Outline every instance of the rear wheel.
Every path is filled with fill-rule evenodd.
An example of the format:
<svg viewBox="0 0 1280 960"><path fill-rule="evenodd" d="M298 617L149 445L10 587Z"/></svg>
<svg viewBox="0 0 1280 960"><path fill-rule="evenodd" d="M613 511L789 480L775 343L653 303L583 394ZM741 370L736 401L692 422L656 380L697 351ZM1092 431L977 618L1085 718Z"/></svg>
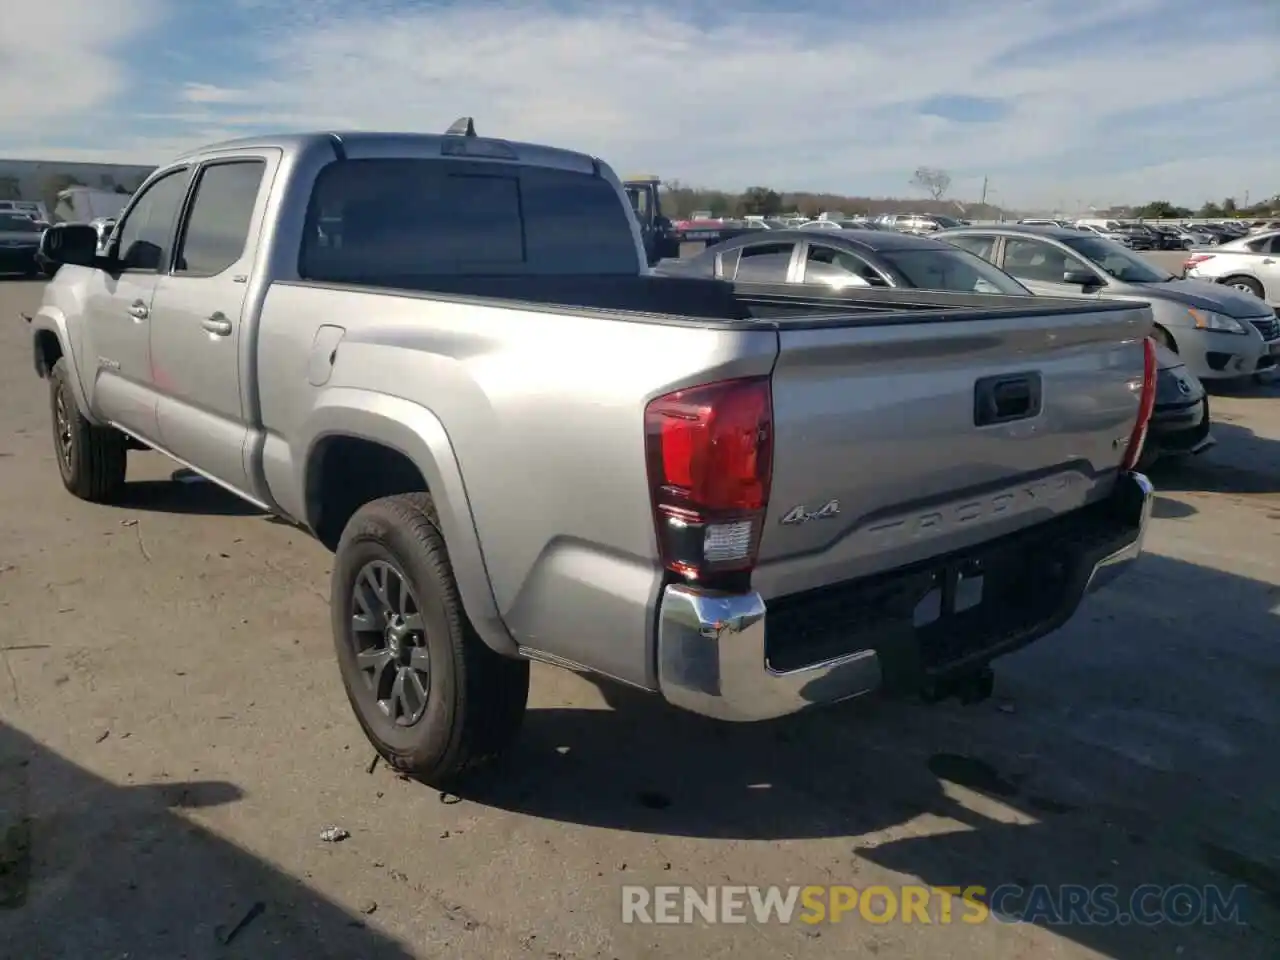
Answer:
<svg viewBox="0 0 1280 960"><path fill-rule="evenodd" d="M1234 289L1254 295L1260 299L1264 297L1264 290L1261 284L1256 280L1247 276L1233 276L1227 278L1222 281L1224 285Z"/></svg>
<svg viewBox="0 0 1280 960"><path fill-rule="evenodd" d="M375 500L357 511L345 528L337 549L331 583L332 627L343 685L356 716L370 742L391 767L439 787L502 752L517 735L527 706L529 661L507 658L491 650L473 630L461 602L433 503L427 494L406 494Z"/></svg>
<svg viewBox="0 0 1280 960"><path fill-rule="evenodd" d="M94 426L80 413L69 380L70 375L65 358L58 358L50 373L49 380L54 446L62 480L66 489L80 499L92 502L107 503L116 500L124 488L127 465L127 441L124 435L113 428Z"/></svg>

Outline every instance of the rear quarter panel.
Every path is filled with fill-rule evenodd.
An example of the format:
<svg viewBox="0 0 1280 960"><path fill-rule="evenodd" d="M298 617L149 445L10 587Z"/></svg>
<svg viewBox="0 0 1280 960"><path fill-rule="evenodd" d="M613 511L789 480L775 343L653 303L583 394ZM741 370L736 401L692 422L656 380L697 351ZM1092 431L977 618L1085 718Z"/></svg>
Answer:
<svg viewBox="0 0 1280 960"><path fill-rule="evenodd" d="M465 487L467 516L457 526L475 529L498 612L516 643L652 689L656 683L648 649L660 580L643 445L643 410L649 398L696 382L769 373L776 357L777 335L773 330L733 331L578 313L526 310L307 284L277 284L265 298L259 337L260 401L266 437L265 467L272 491L292 503L300 502L307 453L315 437L326 430L326 396L336 391L364 391L401 399L430 412L442 424ZM345 327L329 380L320 387L307 383L309 347L323 323Z"/></svg>

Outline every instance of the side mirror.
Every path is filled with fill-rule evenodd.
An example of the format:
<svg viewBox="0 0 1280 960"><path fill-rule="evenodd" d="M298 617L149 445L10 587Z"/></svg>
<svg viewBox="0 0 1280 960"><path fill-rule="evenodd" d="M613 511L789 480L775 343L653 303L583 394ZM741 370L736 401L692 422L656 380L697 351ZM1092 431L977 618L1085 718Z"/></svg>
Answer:
<svg viewBox="0 0 1280 960"><path fill-rule="evenodd" d="M39 255L50 264L59 266L68 264L93 267L98 263L97 253L99 238L95 228L86 224L57 224L49 228L42 234L39 247Z"/></svg>
<svg viewBox="0 0 1280 960"><path fill-rule="evenodd" d="M1094 286L1099 284L1099 278L1092 271L1073 269L1067 269L1063 275L1063 283L1071 285L1077 285L1083 287Z"/></svg>

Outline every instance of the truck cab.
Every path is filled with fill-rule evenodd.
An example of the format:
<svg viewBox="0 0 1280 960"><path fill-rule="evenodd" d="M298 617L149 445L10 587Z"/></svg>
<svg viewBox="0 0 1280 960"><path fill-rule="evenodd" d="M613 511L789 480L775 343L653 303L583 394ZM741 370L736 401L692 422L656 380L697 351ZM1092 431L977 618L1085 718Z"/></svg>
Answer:
<svg viewBox="0 0 1280 960"><path fill-rule="evenodd" d="M679 244L675 237L671 221L662 212L660 202L660 178L650 175L639 175L626 178L623 183L624 188L639 224L649 267L656 265L660 260L679 256Z"/></svg>

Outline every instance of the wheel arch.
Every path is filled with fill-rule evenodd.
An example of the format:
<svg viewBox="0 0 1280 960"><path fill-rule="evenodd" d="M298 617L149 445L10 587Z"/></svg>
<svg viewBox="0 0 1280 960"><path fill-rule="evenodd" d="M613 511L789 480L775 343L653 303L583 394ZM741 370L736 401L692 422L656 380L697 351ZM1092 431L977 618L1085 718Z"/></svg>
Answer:
<svg viewBox="0 0 1280 960"><path fill-rule="evenodd" d="M464 607L478 634L496 652L516 656L517 647L498 611L461 471L445 428L430 410L401 398L348 388L330 388L312 414L301 478L306 525L332 550L349 517L363 504L384 496L421 491L430 492Z"/></svg>
<svg viewBox="0 0 1280 960"><path fill-rule="evenodd" d="M100 426L101 422L92 412L75 353L71 348L71 340L66 318L60 311L43 307L32 319L33 366L38 376L47 381L58 359L64 359L68 367L68 379L79 411L90 423Z"/></svg>

